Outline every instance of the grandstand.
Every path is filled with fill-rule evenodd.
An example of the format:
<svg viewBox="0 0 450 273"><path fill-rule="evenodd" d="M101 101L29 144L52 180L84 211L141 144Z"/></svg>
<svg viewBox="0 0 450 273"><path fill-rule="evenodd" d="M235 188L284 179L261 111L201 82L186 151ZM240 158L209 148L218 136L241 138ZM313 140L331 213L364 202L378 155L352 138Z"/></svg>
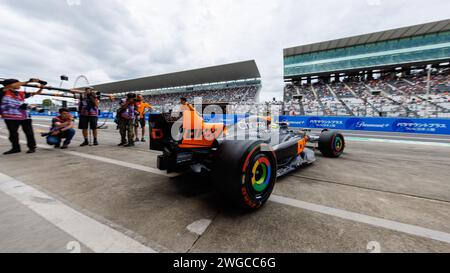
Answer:
<svg viewBox="0 0 450 273"><path fill-rule="evenodd" d="M189 101L193 102L195 97L201 97L204 103L217 103L244 104L257 102L261 88L261 77L255 61L245 61L243 62L235 63L186 71L148 77L103 84L94 86L95 89L103 93L114 94L119 97L124 96L128 93L132 92L143 95L146 99L159 110L170 109L179 102L180 97L186 97ZM102 101L101 109L110 109L113 102Z"/></svg>
<svg viewBox="0 0 450 273"><path fill-rule="evenodd" d="M301 115L409 117L450 117L450 20L435 22L374 33L284 49L284 77L285 81L284 100L287 111Z"/></svg>

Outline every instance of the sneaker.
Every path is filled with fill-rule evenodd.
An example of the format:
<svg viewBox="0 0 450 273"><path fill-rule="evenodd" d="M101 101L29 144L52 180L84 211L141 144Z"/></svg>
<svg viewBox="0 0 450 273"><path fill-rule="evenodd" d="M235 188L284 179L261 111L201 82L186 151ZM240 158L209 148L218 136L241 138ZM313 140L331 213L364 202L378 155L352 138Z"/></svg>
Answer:
<svg viewBox="0 0 450 273"><path fill-rule="evenodd" d="M121 143L116 146L122 147L120 146L125 146L127 144L123 142L121 142Z"/></svg>
<svg viewBox="0 0 450 273"><path fill-rule="evenodd" d="M138 137L137 139L136 137L135 142L139 142L140 141Z"/></svg>
<svg viewBox="0 0 450 273"><path fill-rule="evenodd" d="M97 140L94 140L93 144L94 146L98 146L99 144Z"/></svg>
<svg viewBox="0 0 450 273"><path fill-rule="evenodd" d="M19 153L22 151L13 149L9 151L3 153L3 155L10 155Z"/></svg>
<svg viewBox="0 0 450 273"><path fill-rule="evenodd" d="M63 150L67 149L69 145L68 144L64 144L61 148Z"/></svg>
<svg viewBox="0 0 450 273"><path fill-rule="evenodd" d="M80 146L81 147L88 146L89 144L89 142L88 141L84 141Z"/></svg>
<svg viewBox="0 0 450 273"><path fill-rule="evenodd" d="M143 138L142 137L141 142L146 142L145 138Z"/></svg>
<svg viewBox="0 0 450 273"><path fill-rule="evenodd" d="M55 145L54 144L54 148L56 148L56 149L61 147L61 145L59 144Z"/></svg>
<svg viewBox="0 0 450 273"><path fill-rule="evenodd" d="M125 147L135 147L135 144L133 143L129 143L124 146Z"/></svg>
<svg viewBox="0 0 450 273"><path fill-rule="evenodd" d="M36 149L29 149L27 152L27 154L32 154L36 152Z"/></svg>

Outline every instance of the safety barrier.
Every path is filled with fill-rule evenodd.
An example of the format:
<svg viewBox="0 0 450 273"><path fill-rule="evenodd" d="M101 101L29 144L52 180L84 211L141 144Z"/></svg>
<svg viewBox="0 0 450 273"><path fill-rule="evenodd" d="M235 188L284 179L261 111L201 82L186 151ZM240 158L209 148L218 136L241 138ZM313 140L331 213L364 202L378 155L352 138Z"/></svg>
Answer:
<svg viewBox="0 0 450 273"><path fill-rule="evenodd" d="M427 134L446 135L450 135L450 119L427 119L405 118L375 118L353 117L329 117L307 116L280 116L279 121L289 123L290 127L295 128L320 129L350 130L359 131L385 132L406 133ZM229 115L219 116L204 116L205 121L218 123L223 122L228 125L233 125L238 121L246 117L246 115ZM111 119L114 117L113 113L108 113L104 112L98 117L101 119ZM45 116L56 116L56 113L46 112L32 115Z"/></svg>

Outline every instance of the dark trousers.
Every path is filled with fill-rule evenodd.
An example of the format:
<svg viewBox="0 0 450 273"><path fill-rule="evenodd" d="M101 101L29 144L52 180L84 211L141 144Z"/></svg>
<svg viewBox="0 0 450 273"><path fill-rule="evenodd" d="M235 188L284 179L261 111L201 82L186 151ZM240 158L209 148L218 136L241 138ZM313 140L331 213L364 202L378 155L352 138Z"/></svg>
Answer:
<svg viewBox="0 0 450 273"><path fill-rule="evenodd" d="M76 130L74 129L70 129L66 131L61 133L59 136L61 142L61 139L65 139L64 143L62 144L67 145L69 145L71 142L76 133Z"/></svg>
<svg viewBox="0 0 450 273"><path fill-rule="evenodd" d="M9 139L12 144L12 148L15 150L20 150L19 137L19 135L18 131L20 126L22 126L22 129L26 136L27 140L27 145L29 149L35 149L36 147L36 143L35 139L32 124L32 120L30 119L26 119L28 120L5 120L6 125L9 132Z"/></svg>
<svg viewBox="0 0 450 273"><path fill-rule="evenodd" d="M63 132L59 134L60 135L54 136L52 135L47 137L47 143L50 145L54 145L59 146L64 138L65 140L63 144L64 145L69 145L71 142L76 133L76 130L74 129L70 129Z"/></svg>

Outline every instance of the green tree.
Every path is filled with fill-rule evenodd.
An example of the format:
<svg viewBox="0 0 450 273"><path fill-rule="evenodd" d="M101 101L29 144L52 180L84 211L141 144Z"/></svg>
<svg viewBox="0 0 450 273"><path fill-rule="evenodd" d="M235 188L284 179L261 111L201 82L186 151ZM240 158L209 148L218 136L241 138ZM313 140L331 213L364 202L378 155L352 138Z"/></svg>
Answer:
<svg viewBox="0 0 450 273"><path fill-rule="evenodd" d="M51 107L53 104L51 99L44 99L42 103L42 106L45 107Z"/></svg>

